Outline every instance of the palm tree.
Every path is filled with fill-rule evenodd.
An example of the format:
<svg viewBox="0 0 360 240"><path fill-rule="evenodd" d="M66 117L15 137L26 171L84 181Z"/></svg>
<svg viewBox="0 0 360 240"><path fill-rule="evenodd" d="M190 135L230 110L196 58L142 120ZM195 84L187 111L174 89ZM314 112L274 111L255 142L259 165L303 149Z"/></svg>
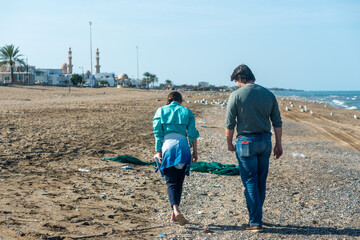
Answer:
<svg viewBox="0 0 360 240"><path fill-rule="evenodd" d="M154 84L158 82L158 78L155 74L151 74L150 76L150 80L153 84L153 88L154 86Z"/></svg>
<svg viewBox="0 0 360 240"><path fill-rule="evenodd" d="M172 81L168 79L165 81L166 88L167 87L168 88L172 86Z"/></svg>
<svg viewBox="0 0 360 240"><path fill-rule="evenodd" d="M158 82L158 77L154 74L147 72L146 72L143 74L144 78L142 80L142 85L147 87L152 83L153 83L153 87L156 82Z"/></svg>
<svg viewBox="0 0 360 240"><path fill-rule="evenodd" d="M23 65L25 65L25 63L23 59L21 59L19 58L23 55L19 54L19 47L15 48L15 46L13 45L6 45L0 49L0 66L7 65L7 63L10 67L11 77L11 83L13 83L14 77L13 68L15 67L15 63L19 63Z"/></svg>

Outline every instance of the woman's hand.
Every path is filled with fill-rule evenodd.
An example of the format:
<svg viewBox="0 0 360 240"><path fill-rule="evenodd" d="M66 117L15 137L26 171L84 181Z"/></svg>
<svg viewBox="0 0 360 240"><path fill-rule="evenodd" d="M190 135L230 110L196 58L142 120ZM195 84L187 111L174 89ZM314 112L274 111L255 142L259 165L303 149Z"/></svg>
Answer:
<svg viewBox="0 0 360 240"><path fill-rule="evenodd" d="M193 163L197 162L198 158L198 154L197 151L193 151L192 158L193 156L192 163Z"/></svg>
<svg viewBox="0 0 360 240"><path fill-rule="evenodd" d="M158 150L160 151L157 151L157 156L159 160L159 163L162 164L162 150Z"/></svg>

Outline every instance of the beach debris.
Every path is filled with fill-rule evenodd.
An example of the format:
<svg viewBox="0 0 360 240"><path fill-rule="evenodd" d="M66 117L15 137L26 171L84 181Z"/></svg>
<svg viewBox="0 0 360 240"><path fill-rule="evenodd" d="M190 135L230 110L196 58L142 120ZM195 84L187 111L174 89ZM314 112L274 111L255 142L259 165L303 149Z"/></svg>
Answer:
<svg viewBox="0 0 360 240"><path fill-rule="evenodd" d="M159 236L156 237L159 238L166 237L166 235L162 232L161 231Z"/></svg>
<svg viewBox="0 0 360 240"><path fill-rule="evenodd" d="M205 128L208 126L202 125L199 126Z"/></svg>
<svg viewBox="0 0 360 240"><path fill-rule="evenodd" d="M205 228L204 233L213 233L215 232L209 229L206 229Z"/></svg>
<svg viewBox="0 0 360 240"><path fill-rule="evenodd" d="M287 107L286 106L285 111L289 111L291 110Z"/></svg>
<svg viewBox="0 0 360 240"><path fill-rule="evenodd" d="M222 188L221 187L220 185L212 185L212 187Z"/></svg>
<svg viewBox="0 0 360 240"><path fill-rule="evenodd" d="M132 169L132 167L128 166L124 166L120 168L124 169Z"/></svg>
<svg viewBox="0 0 360 240"><path fill-rule="evenodd" d="M330 115L330 116L334 116L334 114L331 110Z"/></svg>
<svg viewBox="0 0 360 240"><path fill-rule="evenodd" d="M198 119L198 123L207 123L207 120L203 118L202 117L199 121Z"/></svg>
<svg viewBox="0 0 360 240"><path fill-rule="evenodd" d="M354 115L354 119L360 119L360 117L355 114Z"/></svg>
<svg viewBox="0 0 360 240"><path fill-rule="evenodd" d="M293 157L298 157L305 158L305 155L300 153L295 152L293 153L292 154Z"/></svg>
<svg viewBox="0 0 360 240"><path fill-rule="evenodd" d="M78 171L81 172L90 172L90 170L86 169L79 168Z"/></svg>
<svg viewBox="0 0 360 240"><path fill-rule="evenodd" d="M198 211L197 215L198 214L204 214L204 211Z"/></svg>
<svg viewBox="0 0 360 240"><path fill-rule="evenodd" d="M22 231L18 230L17 229L16 234L19 234L21 236L25 236L25 235Z"/></svg>

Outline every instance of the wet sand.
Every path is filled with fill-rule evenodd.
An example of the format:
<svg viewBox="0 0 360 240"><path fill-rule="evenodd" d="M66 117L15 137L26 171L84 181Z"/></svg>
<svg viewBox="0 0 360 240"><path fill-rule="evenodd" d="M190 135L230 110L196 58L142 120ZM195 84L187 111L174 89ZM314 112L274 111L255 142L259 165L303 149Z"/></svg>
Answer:
<svg viewBox="0 0 360 240"><path fill-rule="evenodd" d="M192 223L183 228L169 222L170 212L164 179L154 172L154 167L130 165L133 169L122 169L125 164L102 160L103 157L114 157L118 155L130 155L150 163L154 154L154 141L152 131L152 118L157 108L164 105L168 92L164 91L105 88L94 89L86 88L69 88L34 86L12 86L0 88L0 239L157 239L161 232L166 235L165 239L232 239L246 238L272 239L276 238L293 239L354 239L360 236L360 192L360 121L352 116L359 111L332 108L323 104L297 101L284 98L278 99L283 119L283 138L284 156L279 160L271 159L267 197L264 208L265 231L261 235L242 231L239 226L248 221L240 176L220 176L208 173L193 172L185 181L182 208L184 214ZM193 102L204 98L208 100L228 98L229 93L199 92L183 92L184 106L189 107L195 114L200 135L199 144L199 161L212 161L229 164L237 164L234 154L227 151L223 125L226 108L219 105L206 105ZM307 105L308 112L301 112L298 105ZM306 157L295 157L292 153L301 153ZM289 101L294 102L294 108L290 107ZM285 111L286 105L291 111Z"/></svg>

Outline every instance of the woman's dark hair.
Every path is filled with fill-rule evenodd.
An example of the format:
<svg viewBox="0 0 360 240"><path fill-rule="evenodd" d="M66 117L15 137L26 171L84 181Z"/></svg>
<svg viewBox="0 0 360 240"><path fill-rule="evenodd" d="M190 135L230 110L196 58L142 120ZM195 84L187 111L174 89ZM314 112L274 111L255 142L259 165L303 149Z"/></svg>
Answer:
<svg viewBox="0 0 360 240"><path fill-rule="evenodd" d="M243 64L241 64L236 68L231 76L231 81L235 80L236 82L240 78L242 83L254 82L256 80L254 75L251 70L247 65Z"/></svg>
<svg viewBox="0 0 360 240"><path fill-rule="evenodd" d="M176 101L180 103L182 103L183 99L182 101L182 96L179 92L175 91L171 92L170 92L169 96L168 94L167 104L169 104L174 101Z"/></svg>

